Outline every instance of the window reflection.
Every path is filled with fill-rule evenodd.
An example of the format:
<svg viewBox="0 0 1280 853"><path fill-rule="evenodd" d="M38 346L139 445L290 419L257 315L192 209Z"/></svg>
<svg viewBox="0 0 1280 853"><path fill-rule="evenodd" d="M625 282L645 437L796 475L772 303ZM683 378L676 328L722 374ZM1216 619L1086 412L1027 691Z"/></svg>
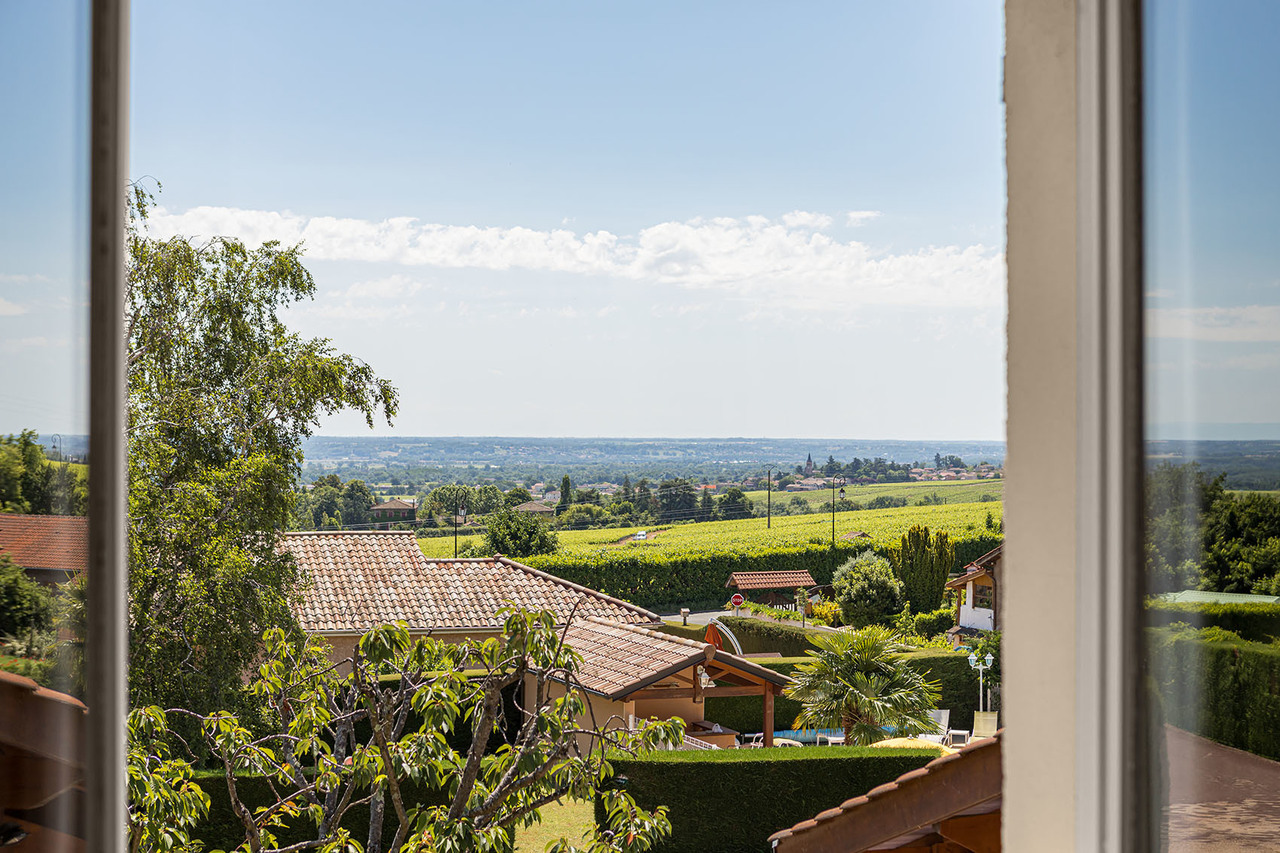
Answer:
<svg viewBox="0 0 1280 853"><path fill-rule="evenodd" d="M84 778L86 706L82 703L88 472L86 415L88 3L65 2L0 4L0 107L7 129L0 136L0 844L19 850L75 850L84 848Z"/></svg>
<svg viewBox="0 0 1280 853"><path fill-rule="evenodd" d="M1280 222L1280 162L1274 154L1280 118L1270 106L1280 85L1280 58L1273 49L1280 8L1267 2L1216 3L1184 0L1146 4L1146 129L1147 501L1148 652L1165 795L1165 829L1171 850L1274 849L1280 834L1280 701L1275 688L1280 672L1280 396L1280 246L1273 237Z"/></svg>

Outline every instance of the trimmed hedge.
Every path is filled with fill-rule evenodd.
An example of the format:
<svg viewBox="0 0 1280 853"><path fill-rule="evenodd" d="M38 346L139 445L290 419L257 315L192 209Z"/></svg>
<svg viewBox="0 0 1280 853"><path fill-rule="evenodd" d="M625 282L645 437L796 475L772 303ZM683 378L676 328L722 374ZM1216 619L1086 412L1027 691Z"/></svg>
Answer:
<svg viewBox="0 0 1280 853"><path fill-rule="evenodd" d="M829 544L759 548L741 552L710 551L669 555L604 549L590 557L557 554L533 556L523 559L526 564L562 578L654 610L670 610L685 606L696 608L719 607L726 601L727 593L724 585L732 572L789 571L808 571L819 586L831 583L834 568L869 547L865 542L839 540L834 553ZM953 541L956 552L956 570L999 545L1003 537L985 533ZM887 557L891 547L881 547L874 550Z"/></svg>
<svg viewBox="0 0 1280 853"><path fill-rule="evenodd" d="M769 850L768 836L918 768L937 757L933 750L898 750L857 747L809 747L796 749L692 751L655 753L643 758L611 758L616 781L645 809L667 805L674 832L668 840L654 848L655 853L754 853ZM600 803L596 803L596 822L604 820Z"/></svg>
<svg viewBox="0 0 1280 853"><path fill-rule="evenodd" d="M1218 627L1235 632L1245 640L1267 642L1280 637L1280 604L1262 603L1231 603L1215 604L1165 601L1151 598L1146 604L1148 625L1152 627L1163 627L1175 622L1185 622L1196 628Z"/></svg>
<svg viewBox="0 0 1280 853"><path fill-rule="evenodd" d="M938 707L951 710L950 727L956 729L972 729L973 713L977 710L978 688L976 672L970 667L965 653L942 650L927 649L905 655L907 660L929 680L938 682L940 694ZM707 719L744 733L760 732L763 728L763 705L758 696L739 697L709 697L705 698ZM800 703L783 695L775 699L775 730L789 729L801 708ZM787 675L800 663L808 660L808 655L788 658L755 659L751 662Z"/></svg>
<svg viewBox="0 0 1280 853"><path fill-rule="evenodd" d="M775 653L782 657L803 656L813 647L808 638L812 631L799 625L749 617L721 616L720 621L732 631L739 641L745 654Z"/></svg>
<svg viewBox="0 0 1280 853"><path fill-rule="evenodd" d="M191 836L203 841L207 850L231 850L244 841L244 828L231 809L230 798L225 779L220 771L201 771L194 774L195 780L210 798L209 815L193 829ZM275 802L266 777L243 776L235 779L240 801L252 810ZM363 846L367 838L369 827L369 806L353 808L342 823ZM291 844L314 838L314 828L306 816L292 819L290 830L276 830L282 844ZM406 795L406 804L441 805L446 802L444 792L428 790L412 783L406 783L402 788ZM394 835L395 813L389 801L385 804L388 815L384 820L384 844L390 843Z"/></svg>
<svg viewBox="0 0 1280 853"><path fill-rule="evenodd" d="M682 625L679 621L666 620L663 626L660 630L665 633L691 640L698 642L703 642L707 628L705 625Z"/></svg>
<svg viewBox="0 0 1280 853"><path fill-rule="evenodd" d="M1221 743L1272 759L1280 760L1280 655L1280 645L1250 642L1216 641L1199 638L1189 632L1166 629L1148 629L1150 673L1155 683L1165 719L1171 724Z"/></svg>

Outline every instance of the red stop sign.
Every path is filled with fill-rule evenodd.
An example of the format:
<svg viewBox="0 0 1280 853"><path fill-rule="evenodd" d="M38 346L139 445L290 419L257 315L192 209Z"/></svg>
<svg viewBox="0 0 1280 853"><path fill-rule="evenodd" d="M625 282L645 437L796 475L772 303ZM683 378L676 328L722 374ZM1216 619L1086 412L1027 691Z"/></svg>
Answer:
<svg viewBox="0 0 1280 853"><path fill-rule="evenodd" d="M731 604L735 607L740 607L745 601L744 596L740 593L734 593L731 598Z"/></svg>

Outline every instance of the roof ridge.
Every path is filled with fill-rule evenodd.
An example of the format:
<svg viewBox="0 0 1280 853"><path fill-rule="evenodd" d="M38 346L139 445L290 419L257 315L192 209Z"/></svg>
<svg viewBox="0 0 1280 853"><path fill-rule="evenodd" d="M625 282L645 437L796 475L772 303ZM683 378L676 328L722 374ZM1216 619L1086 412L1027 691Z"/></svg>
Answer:
<svg viewBox="0 0 1280 853"><path fill-rule="evenodd" d="M301 530L297 531L283 531L281 536L362 536L371 535L414 536L416 541L416 534L411 530Z"/></svg>
<svg viewBox="0 0 1280 853"><path fill-rule="evenodd" d="M586 621L610 627L618 627L662 640L669 641L692 648L697 649L705 653L708 647L715 649L714 644L705 642L700 643L691 639L642 626L615 622L598 616L590 615L578 618Z"/></svg>
<svg viewBox="0 0 1280 853"><path fill-rule="evenodd" d="M494 562L503 564L572 589L587 596L607 601L636 613L650 618L654 623L662 621L659 615L632 603L570 581L526 565L503 555L496 555L491 558Z"/></svg>

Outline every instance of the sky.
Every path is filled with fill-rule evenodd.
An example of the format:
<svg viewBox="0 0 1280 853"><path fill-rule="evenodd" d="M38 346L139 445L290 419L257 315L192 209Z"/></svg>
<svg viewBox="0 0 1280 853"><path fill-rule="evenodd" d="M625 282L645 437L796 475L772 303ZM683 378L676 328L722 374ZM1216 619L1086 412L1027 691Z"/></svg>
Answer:
<svg viewBox="0 0 1280 853"><path fill-rule="evenodd" d="M1004 201L1001 4L983 2L417 3L262 3L133 1L130 175L162 183L153 234L302 242L317 285L316 300L288 309L289 324L366 361L401 390L394 432L402 435L803 436L1000 440L1004 435ZM49 250L11 240L0 264L0 325L5 337L53 313L18 283L72 276ZM26 369L4 378L17 403L59 393ZM13 43L13 60L41 67L47 102L55 67L30 43ZM44 172L66 169L67 154L32 143L21 153ZM48 406L17 406L8 420L66 429ZM363 419L342 415L324 421L320 434L361 434Z"/></svg>

